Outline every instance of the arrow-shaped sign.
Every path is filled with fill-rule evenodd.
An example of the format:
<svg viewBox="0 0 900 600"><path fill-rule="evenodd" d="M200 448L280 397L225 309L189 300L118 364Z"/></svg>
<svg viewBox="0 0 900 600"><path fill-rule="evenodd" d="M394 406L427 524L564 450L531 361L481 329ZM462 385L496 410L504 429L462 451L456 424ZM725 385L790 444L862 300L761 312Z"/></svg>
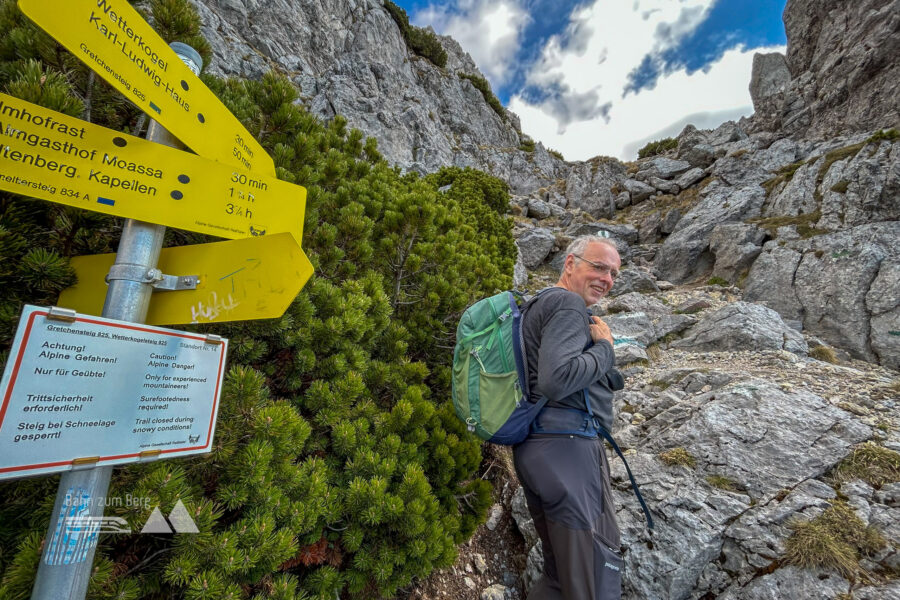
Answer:
<svg viewBox="0 0 900 600"><path fill-rule="evenodd" d="M305 188L259 174L246 171L83 121L0 93L0 189L94 211L232 239L289 231L301 241L306 195Z"/></svg>
<svg viewBox="0 0 900 600"><path fill-rule="evenodd" d="M126 97L200 155L247 170L275 176L274 163L262 147L238 120L184 63L142 17L124 0L18 0L19 7L28 17Z"/></svg>
<svg viewBox="0 0 900 600"><path fill-rule="evenodd" d="M157 267L164 273L182 275L200 275L197 289L153 293L146 322L151 325L201 323L272 318L281 316L314 271L312 265L290 233L281 233L262 237L162 249ZM115 260L114 254L73 257L71 264L78 274L79 284L63 291L59 299L59 305L81 313L100 315L106 294L106 286L100 285Z"/></svg>

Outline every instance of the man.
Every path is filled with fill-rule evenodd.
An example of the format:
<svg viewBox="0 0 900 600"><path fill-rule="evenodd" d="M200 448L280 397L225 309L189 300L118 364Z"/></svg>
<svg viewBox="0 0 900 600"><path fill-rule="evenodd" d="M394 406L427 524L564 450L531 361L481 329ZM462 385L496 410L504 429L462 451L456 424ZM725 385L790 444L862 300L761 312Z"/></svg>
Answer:
<svg viewBox="0 0 900 600"><path fill-rule="evenodd" d="M514 448L515 467L542 544L544 559L543 575L528 594L528 600L601 600L621 598L621 570L620 537L611 496L608 464L602 438L597 435L596 423L610 431L613 423L612 392L623 387L623 378L614 367L613 335L600 317L591 317L587 310L610 291L622 265L615 244L610 239L582 235L568 246L561 276L555 287L544 290L526 313L522 326L532 402L546 396L548 403L534 423L530 437Z"/></svg>

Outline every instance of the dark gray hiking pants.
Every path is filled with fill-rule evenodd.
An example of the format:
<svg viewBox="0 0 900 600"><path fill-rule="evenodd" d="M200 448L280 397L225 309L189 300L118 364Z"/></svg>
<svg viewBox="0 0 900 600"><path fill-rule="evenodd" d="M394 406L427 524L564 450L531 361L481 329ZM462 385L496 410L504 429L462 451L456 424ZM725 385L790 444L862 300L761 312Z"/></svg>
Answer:
<svg viewBox="0 0 900 600"><path fill-rule="evenodd" d="M619 600L621 596L621 569L620 536L611 497L608 462L602 440L563 435L533 435L514 448L514 464L543 547L544 567L542 576L528 594L527 600Z"/></svg>

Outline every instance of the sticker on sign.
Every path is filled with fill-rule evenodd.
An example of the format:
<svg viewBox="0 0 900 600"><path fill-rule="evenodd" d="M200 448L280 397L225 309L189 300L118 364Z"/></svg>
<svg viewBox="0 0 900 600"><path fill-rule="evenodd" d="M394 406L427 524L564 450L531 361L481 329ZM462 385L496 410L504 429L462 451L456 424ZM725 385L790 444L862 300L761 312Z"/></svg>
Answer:
<svg viewBox="0 0 900 600"><path fill-rule="evenodd" d="M0 387L0 479L65 471L77 464L108 465L210 452L224 373L227 339L72 313L61 319L55 317L51 309L28 305L24 309Z"/></svg>
<svg viewBox="0 0 900 600"><path fill-rule="evenodd" d="M19 0L18 4L23 13L93 70L192 149L202 156L247 170L275 176L273 160L240 122L217 98L126 0Z"/></svg>

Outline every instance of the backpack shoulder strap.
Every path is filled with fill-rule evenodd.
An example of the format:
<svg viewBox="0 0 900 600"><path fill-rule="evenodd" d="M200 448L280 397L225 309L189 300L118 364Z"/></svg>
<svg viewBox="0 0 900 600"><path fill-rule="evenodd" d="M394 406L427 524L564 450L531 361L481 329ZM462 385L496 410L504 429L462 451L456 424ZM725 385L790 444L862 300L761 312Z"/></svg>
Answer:
<svg viewBox="0 0 900 600"><path fill-rule="evenodd" d="M564 291L564 289L554 286L540 289L530 298L525 302L517 312L514 327L514 331L517 338L513 345L516 363L520 377L520 385L523 395L526 400L530 400L530 387L528 370L526 346L524 336L524 319L526 312L534 306L540 299L556 293L554 290ZM546 400L540 404L546 404Z"/></svg>

